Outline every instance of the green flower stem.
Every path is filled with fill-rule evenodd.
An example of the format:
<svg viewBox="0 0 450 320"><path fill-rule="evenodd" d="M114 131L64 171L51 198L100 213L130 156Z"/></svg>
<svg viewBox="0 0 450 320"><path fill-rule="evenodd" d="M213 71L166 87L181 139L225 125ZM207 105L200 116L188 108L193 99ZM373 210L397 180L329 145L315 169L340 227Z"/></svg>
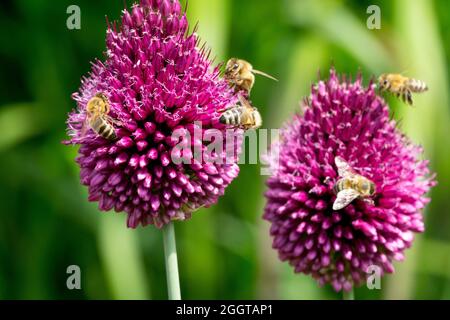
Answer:
<svg viewBox="0 0 450 320"><path fill-rule="evenodd" d="M351 290L347 292L348 291L343 291L343 300L355 300L354 291L353 287Z"/></svg>
<svg viewBox="0 0 450 320"><path fill-rule="evenodd" d="M177 255L176 247L175 234L173 222L171 222L163 228L164 249L165 255L166 273L168 290L168 294L169 300L181 300L179 277Z"/></svg>

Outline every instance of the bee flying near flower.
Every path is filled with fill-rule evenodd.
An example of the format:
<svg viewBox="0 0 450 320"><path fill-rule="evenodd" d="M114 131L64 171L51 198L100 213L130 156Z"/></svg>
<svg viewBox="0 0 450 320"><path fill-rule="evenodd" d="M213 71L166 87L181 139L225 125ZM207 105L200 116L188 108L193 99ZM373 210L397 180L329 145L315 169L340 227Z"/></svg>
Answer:
<svg viewBox="0 0 450 320"><path fill-rule="evenodd" d="M386 91L391 93L402 99L405 104L413 105L412 93L422 93L428 90L428 86L424 81L410 78L403 76L400 74L383 74L379 77L378 81L381 91Z"/></svg>

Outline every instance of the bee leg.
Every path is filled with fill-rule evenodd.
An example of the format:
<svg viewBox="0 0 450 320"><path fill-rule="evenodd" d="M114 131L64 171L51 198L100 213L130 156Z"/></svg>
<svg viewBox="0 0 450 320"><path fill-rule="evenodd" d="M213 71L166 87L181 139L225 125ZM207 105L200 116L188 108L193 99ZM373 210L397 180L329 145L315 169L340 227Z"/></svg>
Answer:
<svg viewBox="0 0 450 320"><path fill-rule="evenodd" d="M223 113L231 109L232 108L234 107L232 106L227 107L222 109L217 110L217 112L222 114Z"/></svg>
<svg viewBox="0 0 450 320"><path fill-rule="evenodd" d="M363 200L366 204L370 205L374 205L374 201L372 199L368 198L363 198Z"/></svg>
<svg viewBox="0 0 450 320"><path fill-rule="evenodd" d="M324 184L329 184L331 181L331 177L327 176L323 181Z"/></svg>
<svg viewBox="0 0 450 320"><path fill-rule="evenodd" d="M118 126L123 126L123 123L119 120L115 119L110 116L106 115L105 117L107 121Z"/></svg>
<svg viewBox="0 0 450 320"><path fill-rule="evenodd" d="M403 101L409 105L413 105L412 94L410 90L405 90L402 95Z"/></svg>

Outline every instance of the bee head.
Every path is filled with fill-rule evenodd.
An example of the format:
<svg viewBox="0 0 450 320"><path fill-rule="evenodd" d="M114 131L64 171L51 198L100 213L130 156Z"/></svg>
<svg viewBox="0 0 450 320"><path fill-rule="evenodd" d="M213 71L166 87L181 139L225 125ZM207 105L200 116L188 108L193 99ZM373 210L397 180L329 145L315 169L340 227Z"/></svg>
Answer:
<svg viewBox="0 0 450 320"><path fill-rule="evenodd" d="M239 63L239 59L235 58L230 58L232 59L228 60L227 65L226 63L225 75L230 75L237 74L239 71L241 67L241 64Z"/></svg>
<svg viewBox="0 0 450 320"><path fill-rule="evenodd" d="M389 82L387 78L387 75L386 74L382 74L378 79L378 84L379 82L380 89L387 89L389 86Z"/></svg>

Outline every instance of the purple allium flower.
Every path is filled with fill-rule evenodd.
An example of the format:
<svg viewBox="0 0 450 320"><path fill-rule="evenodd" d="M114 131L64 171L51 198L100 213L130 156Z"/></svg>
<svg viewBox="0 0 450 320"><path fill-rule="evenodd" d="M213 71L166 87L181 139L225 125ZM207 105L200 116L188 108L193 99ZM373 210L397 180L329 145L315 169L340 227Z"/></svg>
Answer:
<svg viewBox="0 0 450 320"><path fill-rule="evenodd" d="M225 127L218 123L219 111L237 102L237 98L224 80L220 79L218 67L213 68L205 50L197 47L199 40L196 34L188 32L188 22L178 0L142 0L129 11L124 9L121 27L109 26L107 33L107 50L105 63L96 60L88 77L84 78L79 92L72 95L79 108L69 115L68 124L71 140L65 143L80 145L79 154L76 160L81 169L81 183L89 187L89 201L99 201L99 209L106 211L113 209L118 212L124 211L128 213L128 226L134 228L151 224L161 227L173 220L183 220L189 218L192 212L200 207L213 205L240 171L235 161L198 161L194 159L188 163L180 163L173 158L192 158L192 156L175 148L179 142L186 142L190 136L195 149L204 152L208 144L203 141L203 137L194 138L194 129L203 133L211 128L225 132ZM100 137L93 129L82 135L82 124L86 118L86 104L96 93L103 93L110 102L111 112L107 115L121 123L115 126L118 140L113 141ZM214 153L216 160L225 159L226 153ZM180 139L173 136L174 132L182 133Z"/></svg>
<svg viewBox="0 0 450 320"><path fill-rule="evenodd" d="M415 233L425 231L421 211L430 200L424 196L435 183L433 178L429 176L428 162L419 159L423 150L413 144L397 129L395 121L389 119L389 108L382 99L376 95L374 84L364 89L361 76L353 83L346 81L340 82L335 70L331 70L330 79L326 82L321 81L312 88L312 93L305 103L304 115L295 117L282 131L280 141L273 146L279 151L279 159L272 159L274 173L268 180L267 201L264 218L271 222L271 234L273 238L273 247L278 250L280 259L289 262L297 272L311 275L322 285L330 283L336 291L347 290L364 283L369 265L378 266L383 273L394 273L393 260L399 261L404 258L403 251L411 246ZM372 198L375 204L370 204L358 199L340 211L333 211L332 207L336 196L332 188L339 177L334 159L338 156L346 160L357 173L375 182L376 192Z"/></svg>

